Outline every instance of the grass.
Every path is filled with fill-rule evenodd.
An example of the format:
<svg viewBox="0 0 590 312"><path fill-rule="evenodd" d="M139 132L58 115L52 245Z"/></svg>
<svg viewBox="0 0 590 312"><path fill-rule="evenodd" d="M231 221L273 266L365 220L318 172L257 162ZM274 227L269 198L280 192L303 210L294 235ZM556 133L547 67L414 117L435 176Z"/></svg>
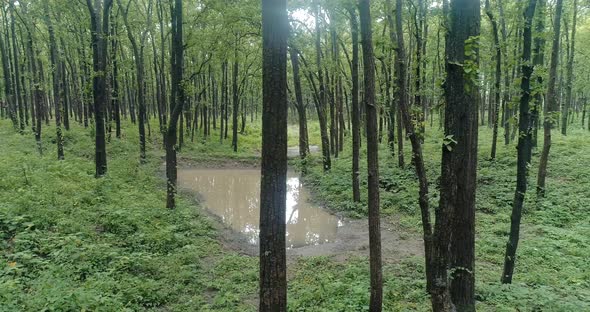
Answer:
<svg viewBox="0 0 590 312"><path fill-rule="evenodd" d="M164 182L161 177L162 154L161 141L152 121L152 135L148 143L148 164L139 165L137 129L125 122L122 140L113 138L108 145L109 169L107 177L94 179L92 130L74 125L66 134L66 161L56 161L53 127L43 130L44 157L38 156L32 133L16 134L8 121L0 121L0 294L0 311L255 311L258 278L256 258L238 254L224 248L213 225L188 196L180 194L177 210L165 210ZM538 201L532 196L527 196L514 285L499 284L514 189L516 155L514 145L500 146L497 161L488 161L491 132L485 127L481 127L477 206L477 254L476 267L478 311L590 311L590 271L587 264L590 254L590 133L575 130L567 137L556 136L550 160L547 198ZM289 311L368 311L369 271L366 256L340 262L328 257L312 257L296 261L289 268ZM421 228L417 203L417 186L412 168L399 169L385 147L381 148L381 177L390 190L381 192L383 217L399 222L405 231L419 235ZM423 258L415 257L384 266L385 311L429 311L429 304L424 289ZM352 204L350 181L350 151L348 142L340 159L334 160L331 174L324 174L317 158L310 161L306 181L318 198L332 209L354 217L366 216L366 206ZM216 130L211 140L187 139L180 156L206 161L221 159L255 159L259 153L260 125L247 126L245 134L240 136L238 153L231 152L229 140L220 145ZM433 206L439 201L435 183L439 173L442 134L437 128L428 128L425 150ZM310 123L311 144L319 145L319 130L316 123ZM289 146L297 146L297 126L289 126ZM530 182L534 182L538 157L535 153ZM366 195L366 184L362 184L362 194ZM363 174L366 167L363 160L361 166Z"/></svg>

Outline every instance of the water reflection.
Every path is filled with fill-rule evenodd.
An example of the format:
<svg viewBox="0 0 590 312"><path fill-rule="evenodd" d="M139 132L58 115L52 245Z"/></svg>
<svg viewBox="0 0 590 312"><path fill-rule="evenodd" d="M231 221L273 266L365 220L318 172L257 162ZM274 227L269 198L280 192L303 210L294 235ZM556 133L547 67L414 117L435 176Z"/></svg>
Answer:
<svg viewBox="0 0 590 312"><path fill-rule="evenodd" d="M180 169L178 175L178 182L181 187L191 189L201 194L208 209L220 217L224 223L228 224L231 228L244 234L253 245L258 243L260 170L254 169ZM286 229L286 242L288 247L295 248L307 245L315 245L333 241L336 237L337 227L342 224L339 219L309 202L310 194L303 186L298 176L294 172L289 172L287 182Z"/></svg>

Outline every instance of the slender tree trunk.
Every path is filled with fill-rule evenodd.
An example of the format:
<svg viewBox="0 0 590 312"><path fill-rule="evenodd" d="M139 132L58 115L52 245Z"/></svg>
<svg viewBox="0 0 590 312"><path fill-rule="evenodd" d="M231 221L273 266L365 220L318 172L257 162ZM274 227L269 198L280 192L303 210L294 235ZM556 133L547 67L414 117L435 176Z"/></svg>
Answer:
<svg viewBox="0 0 590 312"><path fill-rule="evenodd" d="M182 85L183 77L183 68L184 64L183 59L184 55L183 34L183 13L182 0L174 0L174 5L171 9L172 40L171 53L171 83L172 89L170 122L167 130L165 142L166 148L166 164L167 186L167 208L172 209L176 207L175 202L175 195L177 191L177 160L176 156L177 148L177 135L178 121L183 109L185 98L185 92Z"/></svg>
<svg viewBox="0 0 590 312"><path fill-rule="evenodd" d="M326 93L323 75L323 70L321 60L321 46L320 7L319 1L316 0L315 7L316 5L316 20L315 25L316 29L315 40L317 71L319 90L316 102L316 108L320 125L321 138L322 142L323 166L325 172L331 169L330 138L329 139L326 111Z"/></svg>
<svg viewBox="0 0 590 312"><path fill-rule="evenodd" d="M93 52L93 63L94 67L93 82L94 109L95 129L95 159L96 171L95 176L100 177L107 173L106 137L105 136L105 110L107 103L107 89L106 76L107 44L106 35L108 32L110 11L112 4L112 0L97 0L93 5L92 0L87 0L87 4L91 18L91 33Z"/></svg>
<svg viewBox="0 0 590 312"><path fill-rule="evenodd" d="M372 26L370 10L370 0L360 0L359 5L360 26L361 32L363 55L364 82L365 94L364 101L366 109L367 151L368 186L369 234L370 267L371 283L371 293L369 307L371 312L378 312L382 310L382 288L383 284L382 277L381 240L379 203L380 205L379 190L378 141L377 116L377 104L375 100L375 72L372 33Z"/></svg>
<svg viewBox="0 0 590 312"><path fill-rule="evenodd" d="M64 160L64 155L62 125L61 115L62 111L61 104L61 99L62 91L59 84L61 80L59 74L61 73L59 63L59 59L57 49L57 44L52 21L49 15L50 13L48 4L46 2L45 7L45 21L47 25L49 35L50 55L50 59L52 67L53 89L56 129L56 139L58 160Z"/></svg>
<svg viewBox="0 0 590 312"><path fill-rule="evenodd" d="M360 122L359 99L359 65L358 32L359 34L357 18L354 5L349 9L352 39L352 56L351 71L352 85L351 94L352 102L351 106L352 114L352 147L352 178L353 198L354 202L360 202L360 170L359 166L360 150Z"/></svg>
<svg viewBox="0 0 590 312"><path fill-rule="evenodd" d="M232 122L232 147L234 152L237 152L238 146L238 117L239 101L238 78L239 63L238 62L238 48L237 46L238 42L236 38L236 44L234 56L234 60L232 74L232 83L233 99Z"/></svg>
<svg viewBox="0 0 590 312"><path fill-rule="evenodd" d="M535 32L533 58L533 65L536 67L542 67L544 64L545 34L546 0L537 0L537 11L535 14ZM532 143L534 148L537 148L539 123L539 112L543 103L543 93L540 89L543 84L543 74L537 74L536 81L536 89L539 89L535 94L533 110L532 111L533 133L533 139Z"/></svg>
<svg viewBox="0 0 590 312"><path fill-rule="evenodd" d="M306 108L303 102L303 98L301 84L300 75L298 50L294 48L290 48L290 55L293 73L293 78L296 102L296 109L298 113L299 127L299 153L301 159L305 159L309 152L308 134L307 127L307 123Z"/></svg>
<svg viewBox="0 0 590 312"><path fill-rule="evenodd" d="M521 95L519 109L519 130L517 164L517 184L513 202L510 233L508 242L506 246L506 250L503 273L501 279L502 283L511 283L515 264L516 251L518 246L521 216L527 189L528 167L531 159L532 141L532 134L530 110L530 100L531 90L530 81L534 67L531 63L532 28L532 24L537 0L530 0L524 14L524 21L522 62L521 69L522 73L521 88Z"/></svg>
<svg viewBox="0 0 590 312"><path fill-rule="evenodd" d="M20 53L19 53L17 44L16 40L17 36L16 37L15 6L15 0L10 0L9 5L11 20L10 26L12 42L13 56L13 71L14 69L16 92L15 97L18 109L19 125L20 133L23 134L25 127L24 104L24 98L22 95L22 90L20 68L19 57Z"/></svg>
<svg viewBox="0 0 590 312"><path fill-rule="evenodd" d="M561 24L561 18L563 7L563 0L557 0L555 9L554 26L553 25L554 33L552 47L547 94L544 115L544 144L540 159L537 180L537 195L544 196L545 192L545 182L547 174L547 170L548 160L552 142L552 135L551 133L557 119L558 107L556 89L557 69L559 62L559 55Z"/></svg>
<svg viewBox="0 0 590 312"><path fill-rule="evenodd" d="M489 0L485 0L485 11L492 25L492 32L494 43L494 48L496 52L494 62L495 60L495 78L494 89L493 108L494 112L492 116L493 130L492 145L490 158L492 160L496 159L498 131L498 122L501 93L501 75L502 53L501 46L499 40L499 34L497 21L490 6Z"/></svg>
<svg viewBox="0 0 590 312"><path fill-rule="evenodd" d="M561 124L561 132L563 135L567 135L568 118L570 114L570 108L572 105L572 94L574 74L574 62L575 48L576 28L577 24L578 4L578 0L573 0L573 18L571 36L570 44L567 63L566 94L566 99L563 105L562 119Z"/></svg>
<svg viewBox="0 0 590 312"><path fill-rule="evenodd" d="M396 95L398 99L399 113L398 123L403 117L403 124L410 140L412 148L413 158L412 160L414 164L419 183L419 203L421 212L425 253L425 264L427 285L427 289L431 296L433 311L449 311L451 306L449 293L447 283L447 263L446 259L449 248L439 250L444 254L435 255L433 247L434 239L430 217L428 184L420 139L415 130L414 126L411 122L411 114L409 108L409 99L407 95L407 74L408 70L406 60L406 54L404 40L404 34L402 24L402 10L403 0L396 0L395 15L396 13L396 22L395 26L397 39L396 60L395 64L397 85L396 91ZM440 214L444 211L437 210L437 224L436 230L443 234L449 233L446 223L438 222L439 218L444 221L449 219L446 215ZM386 0L386 4L390 13L392 11L390 0ZM442 283L435 283L437 276ZM437 272L435 265L440 265ZM435 276L435 272L440 274ZM399 133L402 129L398 129ZM433 262L437 260L440 262Z"/></svg>

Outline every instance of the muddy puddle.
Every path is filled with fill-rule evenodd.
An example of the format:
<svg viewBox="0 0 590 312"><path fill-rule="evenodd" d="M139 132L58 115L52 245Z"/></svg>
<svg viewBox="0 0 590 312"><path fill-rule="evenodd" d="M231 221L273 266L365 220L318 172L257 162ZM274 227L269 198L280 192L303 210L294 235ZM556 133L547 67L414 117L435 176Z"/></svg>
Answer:
<svg viewBox="0 0 590 312"><path fill-rule="evenodd" d="M234 231L242 234L248 242L254 245L258 244L259 226L259 207L260 169L243 169L179 168L178 175L178 182L180 187L195 192L208 210L220 218L220 220ZM287 180L286 232L286 243L288 248L295 248L332 243L337 239L339 228L343 226L343 221L310 201L310 193L303 185L298 175L294 172L289 172Z"/></svg>

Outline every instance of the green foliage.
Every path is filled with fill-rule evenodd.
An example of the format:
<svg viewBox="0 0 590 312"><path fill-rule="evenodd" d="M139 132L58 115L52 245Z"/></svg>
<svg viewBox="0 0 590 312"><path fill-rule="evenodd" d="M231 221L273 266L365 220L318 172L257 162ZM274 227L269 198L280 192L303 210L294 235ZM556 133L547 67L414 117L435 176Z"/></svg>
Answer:
<svg viewBox="0 0 590 312"><path fill-rule="evenodd" d="M0 176L0 288L0 311L136 311L146 310L189 311L255 311L257 305L258 263L256 258L237 254L220 246L216 232L191 199L181 194L176 211L165 210L161 161L161 138L153 136L148 139L148 164L139 165L137 147L138 138L134 126L125 122L121 141L113 138L109 144L109 173L102 179L94 179L92 133L76 125L65 133L66 161L55 161L54 131L50 128L45 131L43 157L39 157L29 132L24 136L16 134L8 122L2 120L0 127ZM514 285L505 286L498 283L510 221L509 213L514 192L515 152L513 146L500 146L496 160L486 160L492 131L482 126L480 136L480 158L478 171L476 265L478 311L584 311L590 309L590 272L586 264L590 254L590 219L585 209L590 196L588 135L576 131L567 137L555 136L546 198L537 201L534 196L527 196ZM367 257L312 257L293 260L289 266L289 311L367 311L369 295L369 270ZM418 189L413 167L399 168L385 141L380 151L382 217L400 225L407 235L420 235L421 227L417 199ZM366 216L366 153L361 149L361 180L362 204L352 203L350 149L346 147L329 174L324 174L318 155L307 160L305 180L318 200L331 209L353 217ZM430 311L429 299L425 291L424 259L418 256L395 261L384 261L384 311ZM254 122L240 138L240 151L232 153L230 142L219 143L217 139L186 141L179 157L207 161L231 158L255 161L260 143L260 127ZM438 201L437 179L439 175L442 133L439 129L427 127L424 150L430 185L430 203L435 208ZM309 123L311 144L318 144L319 132L316 122ZM289 126L289 146L297 146L296 127ZM538 157L536 153L531 164L534 174Z"/></svg>

